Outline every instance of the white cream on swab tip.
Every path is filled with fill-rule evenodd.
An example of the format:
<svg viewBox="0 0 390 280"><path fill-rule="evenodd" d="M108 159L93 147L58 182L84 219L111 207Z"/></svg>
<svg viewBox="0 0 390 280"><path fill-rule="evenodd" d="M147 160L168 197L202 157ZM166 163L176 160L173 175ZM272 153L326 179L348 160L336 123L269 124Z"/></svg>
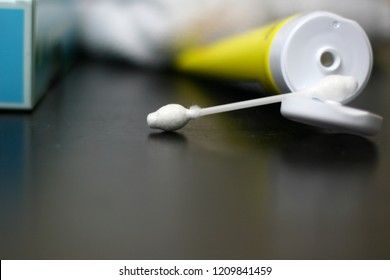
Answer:
<svg viewBox="0 0 390 280"><path fill-rule="evenodd" d="M175 131L185 126L189 121L203 116L258 106L274 103L281 102L284 96L284 94L277 95L228 104L205 108L201 108L197 106L192 106L188 109L178 104L169 104L162 107L158 110L152 113L147 116L147 122L149 127L166 131ZM337 102L341 102L347 99L355 93L358 87L357 81L352 76L330 75L322 79L317 84L310 88L299 92L289 93L290 94L305 96L309 98L317 98L321 100L329 100Z"/></svg>

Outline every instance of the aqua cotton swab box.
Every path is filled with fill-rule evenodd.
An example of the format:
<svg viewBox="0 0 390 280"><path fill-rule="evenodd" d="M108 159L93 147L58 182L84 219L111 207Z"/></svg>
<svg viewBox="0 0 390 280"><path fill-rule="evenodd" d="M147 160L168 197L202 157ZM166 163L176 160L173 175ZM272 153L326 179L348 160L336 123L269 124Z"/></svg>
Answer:
<svg viewBox="0 0 390 280"><path fill-rule="evenodd" d="M68 69L74 59L76 45L75 0L44 0L16 1L0 1L0 109L32 109L48 89L51 81L56 77Z"/></svg>

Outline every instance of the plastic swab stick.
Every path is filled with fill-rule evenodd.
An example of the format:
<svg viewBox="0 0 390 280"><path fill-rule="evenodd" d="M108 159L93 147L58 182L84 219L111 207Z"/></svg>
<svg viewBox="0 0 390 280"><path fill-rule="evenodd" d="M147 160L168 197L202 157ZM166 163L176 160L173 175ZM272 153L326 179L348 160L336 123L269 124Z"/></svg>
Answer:
<svg viewBox="0 0 390 280"><path fill-rule="evenodd" d="M147 122L150 128L161 129L167 131L175 131L185 126L190 120L203 116L247 108L265 105L273 103L282 102L284 94L280 94L278 95L260 98L244 101L222 105L205 108L201 108L197 106L192 106L188 109L178 104L169 104L162 107L155 112L151 113L147 116ZM341 102L347 99L354 94L358 86L357 81L351 76L329 75L322 79L314 86L308 89L299 92L291 93L291 94L324 100L329 100L337 102Z"/></svg>

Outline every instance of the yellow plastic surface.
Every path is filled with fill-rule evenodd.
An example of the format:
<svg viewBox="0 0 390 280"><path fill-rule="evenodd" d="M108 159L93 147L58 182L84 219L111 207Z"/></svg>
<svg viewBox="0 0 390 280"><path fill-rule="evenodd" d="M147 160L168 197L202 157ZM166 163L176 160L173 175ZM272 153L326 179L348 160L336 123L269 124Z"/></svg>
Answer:
<svg viewBox="0 0 390 280"><path fill-rule="evenodd" d="M245 80L257 80L268 91L275 93L281 92L274 80L270 69L269 56L273 39L282 27L295 16L294 16L270 24L264 27L260 28L207 45L193 48L185 51L178 55L175 62L176 68L182 71L192 72L204 75L211 75L216 77Z"/></svg>

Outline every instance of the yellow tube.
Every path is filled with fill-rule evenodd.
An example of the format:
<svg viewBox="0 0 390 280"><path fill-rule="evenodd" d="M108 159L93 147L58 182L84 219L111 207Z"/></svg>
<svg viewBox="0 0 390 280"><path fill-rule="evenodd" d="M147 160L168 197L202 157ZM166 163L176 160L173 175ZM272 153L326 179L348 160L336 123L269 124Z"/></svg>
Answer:
<svg viewBox="0 0 390 280"><path fill-rule="evenodd" d="M175 65L178 70L215 76L215 77L241 79L244 80L258 80L264 89L273 93L281 93L281 89L277 85L273 78L269 61L271 46L274 38L281 28L295 16L295 15L270 24L264 27L256 29L244 34L229 38L223 40L209 45L197 47L187 50L178 55L175 61Z"/></svg>
<svg viewBox="0 0 390 280"><path fill-rule="evenodd" d="M372 67L372 52L369 40L365 32L356 22L325 11L317 11L308 14L294 15L261 28L206 45L194 47L183 52L176 57L175 64L177 70L218 77L232 79L258 81L262 88L269 93L286 93L302 90L313 85L328 75L343 75L352 76L357 80L359 85L355 94L345 102L350 101L360 93L368 81Z"/></svg>

